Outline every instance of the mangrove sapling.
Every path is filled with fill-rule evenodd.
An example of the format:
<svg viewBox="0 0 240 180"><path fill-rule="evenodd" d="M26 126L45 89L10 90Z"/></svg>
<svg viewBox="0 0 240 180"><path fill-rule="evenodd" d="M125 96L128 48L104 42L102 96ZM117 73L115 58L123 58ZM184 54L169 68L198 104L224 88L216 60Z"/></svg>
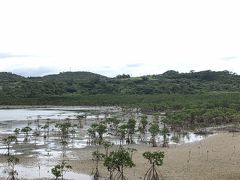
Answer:
<svg viewBox="0 0 240 180"><path fill-rule="evenodd" d="M69 122L65 122L63 123L59 123L55 125L58 129L59 127L60 135L60 140L61 138L60 142L62 146L63 157L65 157L66 153L66 148L68 144L69 130L70 126L71 128L71 123ZM67 121L69 121L68 119Z"/></svg>
<svg viewBox="0 0 240 180"><path fill-rule="evenodd" d="M102 144L105 150L105 156L108 157L109 153L109 148L113 146L114 144L109 141L104 140L103 142L102 140Z"/></svg>
<svg viewBox="0 0 240 180"><path fill-rule="evenodd" d="M62 146L62 154L64 158L66 155L66 149L68 145L68 142L65 140L63 140L60 142Z"/></svg>
<svg viewBox="0 0 240 180"><path fill-rule="evenodd" d="M128 132L128 143L132 144L133 142L133 135L135 132L136 120L132 117L128 120L127 124Z"/></svg>
<svg viewBox="0 0 240 180"><path fill-rule="evenodd" d="M118 163L119 160L116 159L116 153L112 152L109 155L105 156L104 161L104 166L108 168L107 169L109 173L109 180L113 180L113 174L116 169L118 169L118 165L119 161ZM126 149L130 152L131 161L132 159L132 154L134 150L135 152L135 149L130 148Z"/></svg>
<svg viewBox="0 0 240 180"><path fill-rule="evenodd" d="M168 147L168 138L167 137L169 133L169 131L164 122L163 129L160 131L163 136L163 143L162 147Z"/></svg>
<svg viewBox="0 0 240 180"><path fill-rule="evenodd" d="M50 127L50 120L51 119L47 118L47 123L46 121L47 129L47 137L49 140Z"/></svg>
<svg viewBox="0 0 240 180"><path fill-rule="evenodd" d="M5 138L3 138L3 143L6 144L7 148L7 154L9 157L10 153L10 147L11 143L16 141L16 139L17 139L15 135L10 135Z"/></svg>
<svg viewBox="0 0 240 180"><path fill-rule="evenodd" d="M46 140L47 136L47 134L49 134L49 128L49 124L45 124L45 125L40 128L43 129L44 129L44 140ZM48 133L47 133L47 132L48 132Z"/></svg>
<svg viewBox="0 0 240 180"><path fill-rule="evenodd" d="M61 141L68 141L69 133L69 128L71 127L71 123L70 122L66 122L64 123L59 123L55 125L59 130L60 131L60 135Z"/></svg>
<svg viewBox="0 0 240 180"><path fill-rule="evenodd" d="M81 128L83 128L83 122L84 116L82 115L77 115L77 118L79 122L79 128L83 129Z"/></svg>
<svg viewBox="0 0 240 180"><path fill-rule="evenodd" d="M114 163L113 153L110 153L110 155L105 157L104 160L104 166L108 168L107 169L109 173L109 180L113 180L113 174L117 167L116 166L115 161Z"/></svg>
<svg viewBox="0 0 240 180"><path fill-rule="evenodd" d="M9 156L9 158L7 160L9 168L10 168L8 172L8 176L7 180L17 180L17 177L15 177L19 174L18 173L15 169L15 166L18 162L19 164L19 158L18 158L15 156Z"/></svg>
<svg viewBox="0 0 240 180"><path fill-rule="evenodd" d="M37 130L38 132L40 127L41 127L40 123L40 119L41 117L42 116L38 115L36 121L37 126Z"/></svg>
<svg viewBox="0 0 240 180"><path fill-rule="evenodd" d="M40 135L40 132L38 131L34 131L33 134L35 147L36 145L37 137L41 136Z"/></svg>
<svg viewBox="0 0 240 180"><path fill-rule="evenodd" d="M93 170L92 175L93 173L93 178L94 180L98 180L100 179L99 166L99 162L104 159L105 155L104 154L99 152L99 147L97 147L97 150L92 153L93 159L94 162L96 163L95 170Z"/></svg>
<svg viewBox="0 0 240 180"><path fill-rule="evenodd" d="M22 127L21 132L23 132L25 135L24 142L28 142L29 140L29 132L32 131L32 130L33 129L28 126L27 126L23 128Z"/></svg>
<svg viewBox="0 0 240 180"><path fill-rule="evenodd" d="M126 136L127 132L127 126L128 125L124 124L120 126L119 125L117 132L118 137L119 135L120 142L120 146L122 146Z"/></svg>
<svg viewBox="0 0 240 180"><path fill-rule="evenodd" d="M107 128L106 125L105 125L101 123L100 122L96 129L97 134L98 133L100 141L101 140L103 140L103 134L107 132Z"/></svg>
<svg viewBox="0 0 240 180"><path fill-rule="evenodd" d="M71 135L72 144L73 144L76 133L76 131L73 126L70 131Z"/></svg>
<svg viewBox="0 0 240 180"><path fill-rule="evenodd" d="M117 132L118 126L120 122L120 120L116 117L114 117L112 121L113 126L115 134L116 136Z"/></svg>
<svg viewBox="0 0 240 180"><path fill-rule="evenodd" d="M173 132L173 136L171 137L171 141L173 141L173 142L178 144L180 141L180 134L178 132L174 131Z"/></svg>
<svg viewBox="0 0 240 180"><path fill-rule="evenodd" d="M87 124L87 116L88 115L84 114L84 120L86 126Z"/></svg>
<svg viewBox="0 0 240 180"><path fill-rule="evenodd" d="M107 126L105 124L101 123L94 123L94 125L93 123L91 127L95 130L95 131L98 135L98 138L101 140L103 140L103 134L107 132Z"/></svg>
<svg viewBox="0 0 240 180"><path fill-rule="evenodd" d="M16 137L16 141L14 142L18 143L18 135L20 134L20 130L22 129L19 128L15 128L14 133Z"/></svg>
<svg viewBox="0 0 240 180"><path fill-rule="evenodd" d="M144 179L145 180L160 180L160 176L157 171L156 166L161 166L163 164L164 152L159 151L155 152L150 152L148 151L143 153L143 157L146 158L149 162L151 166L147 171L145 174Z"/></svg>
<svg viewBox="0 0 240 180"><path fill-rule="evenodd" d="M117 135L117 132L118 126L120 122L119 118L118 120L117 117L113 117L111 118L107 118L106 120L108 124L109 122L110 126L110 131L112 131L114 135Z"/></svg>
<svg viewBox="0 0 240 180"><path fill-rule="evenodd" d="M32 117L30 116L28 116L27 119L27 126L29 126L30 127L32 123L31 121Z"/></svg>
<svg viewBox="0 0 240 180"><path fill-rule="evenodd" d="M153 147L157 147L156 138L156 137L159 133L160 131L158 123L152 123L149 129L149 131L151 134L151 138L150 142L152 142Z"/></svg>
<svg viewBox="0 0 240 180"><path fill-rule="evenodd" d="M103 134L107 132L107 126L105 124L101 123L93 123L89 129L88 128L89 142L91 144L96 144L96 141L103 141Z"/></svg>
<svg viewBox="0 0 240 180"><path fill-rule="evenodd" d="M87 131L88 136L89 138L88 142L90 145L94 143L96 139L96 133L94 129L90 127Z"/></svg>
<svg viewBox="0 0 240 180"><path fill-rule="evenodd" d="M135 166L135 165L131 158L130 153L126 150L124 148L120 147L117 151L114 151L110 153L110 157L112 157L112 162L114 167L116 167L117 171L118 171L115 176L114 179L117 180L127 180L126 176L124 174L124 168L128 168L127 167L131 168L131 167Z"/></svg>
<svg viewBox="0 0 240 180"><path fill-rule="evenodd" d="M140 137L141 143L144 139L145 141L145 136L147 129L146 128L148 123L147 118L147 117L148 116L144 115L140 117L142 118L141 119L139 125L138 130L140 133Z"/></svg>
<svg viewBox="0 0 240 180"><path fill-rule="evenodd" d="M72 169L72 166L67 164L68 163L64 160L62 161L60 161L62 162L58 164L51 169L52 174L55 176L55 180L59 180L60 176L62 180L63 180L64 176L66 173L68 171Z"/></svg>

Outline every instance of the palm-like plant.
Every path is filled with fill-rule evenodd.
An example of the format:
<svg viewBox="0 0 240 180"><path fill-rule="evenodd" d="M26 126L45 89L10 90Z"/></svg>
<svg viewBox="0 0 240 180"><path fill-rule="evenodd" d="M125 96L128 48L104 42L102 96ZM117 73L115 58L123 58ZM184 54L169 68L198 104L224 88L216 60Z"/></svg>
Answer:
<svg viewBox="0 0 240 180"><path fill-rule="evenodd" d="M144 179L145 180L160 180L160 176L158 172L157 171L156 166L161 166L163 164L164 152L159 151L157 152L150 152L148 151L143 153L143 157L146 158L149 162L151 166L147 171L145 174Z"/></svg>

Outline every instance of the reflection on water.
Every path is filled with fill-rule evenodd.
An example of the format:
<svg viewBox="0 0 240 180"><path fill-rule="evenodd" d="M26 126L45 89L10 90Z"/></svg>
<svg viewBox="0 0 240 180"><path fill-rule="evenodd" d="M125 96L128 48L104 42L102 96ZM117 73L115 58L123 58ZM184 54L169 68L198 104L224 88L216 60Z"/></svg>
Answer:
<svg viewBox="0 0 240 180"><path fill-rule="evenodd" d="M36 108L16 109L0 109L0 122L2 121L17 120L31 120L39 118L40 119L48 119L46 118L56 119L75 118L76 115L83 115L87 113L88 112L96 112L100 113L104 111L109 111L113 112L117 111L117 109L112 107L82 107L78 106L74 107L72 106L68 106L70 107L58 107L40 108ZM88 117L91 118L96 117L93 115ZM104 117L103 113L101 116Z"/></svg>
<svg viewBox="0 0 240 180"><path fill-rule="evenodd" d="M6 109L0 109L0 121L20 120L24 120L41 119L45 119L49 118L54 119L63 119L71 117L75 115L77 113L70 111L60 110L42 109Z"/></svg>
<svg viewBox="0 0 240 180"><path fill-rule="evenodd" d="M190 143L202 140L208 136L198 135L194 134L194 132L189 132L187 133L169 133L167 136L167 141L170 145L173 144L179 144ZM151 136L148 132L145 136L144 141L141 141L138 135L133 136L133 142L136 144L149 143ZM105 136L105 139L115 144L115 145L119 145L120 144L120 140L116 137L114 136L109 135ZM163 143L163 136L159 135L155 137L158 145L164 144ZM126 141L122 142L125 144L126 144Z"/></svg>

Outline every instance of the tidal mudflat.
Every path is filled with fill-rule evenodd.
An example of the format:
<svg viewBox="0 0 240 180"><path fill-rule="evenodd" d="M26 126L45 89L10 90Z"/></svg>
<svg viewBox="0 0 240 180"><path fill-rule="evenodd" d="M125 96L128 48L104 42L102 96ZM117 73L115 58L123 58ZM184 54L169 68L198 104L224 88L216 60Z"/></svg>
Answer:
<svg viewBox="0 0 240 180"><path fill-rule="evenodd" d="M1 139L10 135L17 135L17 141L10 144L10 154L16 155L20 159L20 163L15 166L18 173L18 178L25 179L49 179L54 178L50 170L62 159L66 160L71 164L73 169L65 174L68 179L91 179L91 176L94 166L91 155L96 146L89 143L89 135L88 130L92 124L98 122L115 117L124 122L133 116L136 120L136 129L142 114L134 111L129 112L120 108L112 107L25 107L23 108L16 107L12 108L6 108L0 109L0 131ZM192 146L188 143L195 143L200 142L207 136L197 135L192 132L179 133L169 132L167 136L168 142L170 145L170 149L177 149L183 146ZM133 136L134 143L128 146L125 139L122 143L125 146L134 147L138 151L135 153L137 158L136 162L140 164L145 161L138 157L140 152L147 149L153 149L149 143L150 139L150 134L146 133L144 142L139 139L140 135L137 130ZM0 161L0 174L3 179L8 177L7 170L7 150L6 145L1 140L0 147L0 152L1 156ZM63 145L60 134L60 131L57 125L64 122L69 122L70 124L67 144ZM104 139L109 141L117 146L120 144L120 140L118 136L108 132L103 134ZM163 138L160 134L156 138L158 146L162 143ZM31 127L26 141L26 132L20 130L26 127ZM140 177L134 176L130 176L134 179L138 179ZM148 115L149 120L153 119L152 115ZM137 165L133 172L137 173ZM106 177L106 172L102 174ZM19 128L19 132L15 131Z"/></svg>

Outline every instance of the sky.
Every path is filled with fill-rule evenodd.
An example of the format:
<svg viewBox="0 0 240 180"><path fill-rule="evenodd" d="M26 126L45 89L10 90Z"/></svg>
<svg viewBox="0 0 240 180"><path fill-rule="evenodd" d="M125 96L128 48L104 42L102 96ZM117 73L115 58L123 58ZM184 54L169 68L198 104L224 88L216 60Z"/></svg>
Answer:
<svg viewBox="0 0 240 180"><path fill-rule="evenodd" d="M135 76L154 74L160 74L168 70L175 70L181 72L208 70L228 70L240 74L240 0L152 0L148 1L144 0L66 0L0 0L0 71L11 72L26 76L40 76L67 71L89 71L112 77L123 73Z"/></svg>

